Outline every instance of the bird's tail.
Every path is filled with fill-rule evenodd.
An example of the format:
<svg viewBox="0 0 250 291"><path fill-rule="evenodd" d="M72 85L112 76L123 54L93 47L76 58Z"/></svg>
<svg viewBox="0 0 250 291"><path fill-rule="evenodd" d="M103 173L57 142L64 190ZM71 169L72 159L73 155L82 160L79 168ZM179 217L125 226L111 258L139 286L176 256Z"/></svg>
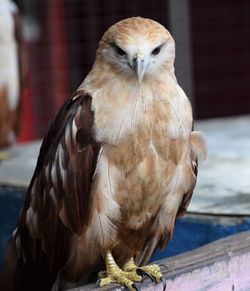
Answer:
<svg viewBox="0 0 250 291"><path fill-rule="evenodd" d="M15 284L16 280L15 279L18 261L18 258L16 249L15 244L13 239L12 238L10 242L9 242L7 250L4 261L2 273L1 271L0 276L0 290L9 291L14 291L15 289Z"/></svg>

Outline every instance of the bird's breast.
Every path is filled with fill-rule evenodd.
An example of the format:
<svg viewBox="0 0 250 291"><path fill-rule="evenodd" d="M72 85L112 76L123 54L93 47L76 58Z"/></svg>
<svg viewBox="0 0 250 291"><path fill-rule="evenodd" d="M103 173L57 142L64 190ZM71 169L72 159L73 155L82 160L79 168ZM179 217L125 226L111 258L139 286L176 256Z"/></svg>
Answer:
<svg viewBox="0 0 250 291"><path fill-rule="evenodd" d="M179 168L182 164L186 164L188 153L186 149L188 144L183 140L172 140L166 136L159 137L158 135L150 137L146 135L145 137L139 135L134 139L131 137L121 145L115 147L105 145L103 153L109 163L110 171L109 184L112 180L114 199L119 206L123 220L128 228L135 229L139 229L146 222L156 215L160 208L164 203L168 194L171 192L171 186L172 182L176 177ZM180 172L185 172L185 166ZM111 175L119 171L119 175L115 174Z"/></svg>
<svg viewBox="0 0 250 291"><path fill-rule="evenodd" d="M188 103L184 100L180 100L176 99L173 104L169 104L166 100L159 100L145 107L142 99L138 99L136 104L132 106L124 104L122 107L114 106L112 111L110 105L104 105L102 115L96 107L95 132L97 140L103 143L102 153L100 157L99 164L105 164L105 171L99 172L98 181L98 193L102 193L102 189L107 189L105 197L107 197L115 203L118 207L123 220L128 228L138 229L146 222L156 215L160 208L165 202L167 197L171 192L173 187L181 187L184 189L178 191L184 193L186 177L189 166L188 162L190 153L188 142L191 126L192 118ZM103 202L104 208L107 212L108 203Z"/></svg>

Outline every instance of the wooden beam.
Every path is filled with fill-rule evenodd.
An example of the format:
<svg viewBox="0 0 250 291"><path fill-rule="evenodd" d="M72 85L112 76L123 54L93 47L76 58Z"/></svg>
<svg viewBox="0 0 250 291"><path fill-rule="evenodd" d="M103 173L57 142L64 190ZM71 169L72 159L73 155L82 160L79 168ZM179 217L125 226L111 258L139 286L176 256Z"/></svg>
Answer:
<svg viewBox="0 0 250 291"><path fill-rule="evenodd" d="M167 283L167 291L176 290L182 291L187 290L197 291L202 290L250 290L250 279L249 275L250 265L250 231L245 232L222 239L190 252L166 259L157 262L160 264L164 264L167 268L162 267L162 270ZM120 285L114 284L99 289L95 284L79 287L74 289L70 289L70 291L85 291L96 290L96 291L125 290ZM162 284L155 284L146 278L140 287L142 291L158 290L162 290Z"/></svg>

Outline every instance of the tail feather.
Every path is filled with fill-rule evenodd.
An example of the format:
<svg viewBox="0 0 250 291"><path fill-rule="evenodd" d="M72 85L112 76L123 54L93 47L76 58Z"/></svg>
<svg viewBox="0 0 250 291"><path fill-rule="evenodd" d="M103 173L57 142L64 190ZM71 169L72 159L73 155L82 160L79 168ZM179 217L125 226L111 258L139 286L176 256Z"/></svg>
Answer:
<svg viewBox="0 0 250 291"><path fill-rule="evenodd" d="M16 250L14 240L12 239L9 243L7 250L6 255L4 259L3 270L0 274L0 290L10 291L14 291L15 289L15 279L18 261L17 251Z"/></svg>

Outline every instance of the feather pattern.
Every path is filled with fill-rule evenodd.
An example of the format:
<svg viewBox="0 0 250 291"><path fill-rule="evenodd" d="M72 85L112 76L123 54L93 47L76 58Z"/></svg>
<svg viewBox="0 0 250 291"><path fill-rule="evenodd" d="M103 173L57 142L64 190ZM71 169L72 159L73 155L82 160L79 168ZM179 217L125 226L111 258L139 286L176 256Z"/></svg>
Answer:
<svg viewBox="0 0 250 291"><path fill-rule="evenodd" d="M53 282L59 270L65 265L66 257L71 242L70 239L73 233L77 234L85 232L93 213L92 204L92 198L90 194L92 179L94 173L100 146L94 140L91 133L93 122L93 113L91 110L91 96L83 92L76 92L77 98L69 100L61 109L52 123L49 131L42 144L35 172L28 190L15 237L19 240L18 250L20 257L25 259L28 268L29 264L40 263L46 258L45 264L49 267L49 274L46 282Z"/></svg>

